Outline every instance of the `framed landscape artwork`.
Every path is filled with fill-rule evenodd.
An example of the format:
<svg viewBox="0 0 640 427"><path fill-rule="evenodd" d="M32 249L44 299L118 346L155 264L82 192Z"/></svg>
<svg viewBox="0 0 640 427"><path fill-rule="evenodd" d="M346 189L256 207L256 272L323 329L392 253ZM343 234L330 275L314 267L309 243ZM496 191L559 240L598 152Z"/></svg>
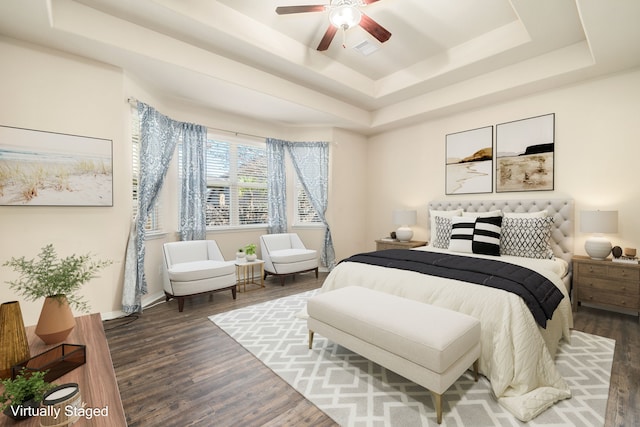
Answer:
<svg viewBox="0 0 640 427"><path fill-rule="evenodd" d="M112 144L111 140L49 132L5 126L0 126L0 205L26 206L113 206Z"/></svg>
<svg viewBox="0 0 640 427"><path fill-rule="evenodd" d="M480 128L446 135L446 194L491 193L493 188L493 126Z"/></svg>
<svg viewBox="0 0 640 427"><path fill-rule="evenodd" d="M554 190L554 151L555 113L544 115L496 125L496 192L535 191Z"/></svg>

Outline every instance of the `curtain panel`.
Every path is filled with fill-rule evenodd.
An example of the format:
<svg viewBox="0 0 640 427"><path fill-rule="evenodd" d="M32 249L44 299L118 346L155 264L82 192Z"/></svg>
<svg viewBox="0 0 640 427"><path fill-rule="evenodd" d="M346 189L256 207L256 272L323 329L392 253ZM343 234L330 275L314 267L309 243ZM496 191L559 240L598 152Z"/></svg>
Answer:
<svg viewBox="0 0 640 427"><path fill-rule="evenodd" d="M207 139L207 128L203 126L189 123L181 123L182 153L180 220L180 232L181 240L206 240L206 168L204 150Z"/></svg>
<svg viewBox="0 0 640 427"><path fill-rule="evenodd" d="M268 222L268 234L284 233L287 231L286 198L285 147L286 141L269 138L266 141L267 171Z"/></svg>
<svg viewBox="0 0 640 427"><path fill-rule="evenodd" d="M331 271L335 266L335 254L329 225L325 215L328 203L329 142L291 142L268 138L267 147L269 198L269 233L275 233L286 232L287 227L286 216L286 199L284 150L286 149L292 160L297 175L315 210L325 227L324 243L321 253L321 262ZM272 218L272 214L278 216Z"/></svg>
<svg viewBox="0 0 640 427"><path fill-rule="evenodd" d="M122 311L127 314L142 312L141 296L147 294L147 284L144 270L145 252L145 225L156 202L178 142L181 138L183 143L183 161L180 216L180 231L182 240L204 239L206 231L206 173L204 155L204 148L207 137L207 130L204 126L174 121L146 104L139 102L137 104L140 121L140 130L138 192L138 207L135 219L132 223L126 252L124 286L122 302Z"/></svg>
<svg viewBox="0 0 640 427"><path fill-rule="evenodd" d="M165 177L176 146L180 129L177 123L146 104L138 102L138 113L140 120L140 137L139 154L140 164L138 182L138 208L134 225L132 229L132 237L135 236L135 242L129 241L127 249L123 295L122 310L127 314L142 312L141 297L148 292L144 269L145 249L145 225L156 201ZM135 247L135 257L128 252ZM135 265L130 264L135 258Z"/></svg>

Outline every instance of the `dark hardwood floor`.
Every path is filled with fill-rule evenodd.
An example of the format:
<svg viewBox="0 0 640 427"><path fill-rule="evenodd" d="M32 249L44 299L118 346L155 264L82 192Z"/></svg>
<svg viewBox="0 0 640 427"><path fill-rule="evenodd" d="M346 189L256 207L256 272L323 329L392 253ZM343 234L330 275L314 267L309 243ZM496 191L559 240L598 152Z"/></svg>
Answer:
<svg viewBox="0 0 640 427"><path fill-rule="evenodd" d="M230 292L187 299L183 313L178 312L176 300L145 309L143 315L104 322L113 362L129 426L336 426L333 421L210 321L207 316L320 287L326 275L321 273L318 279L311 273L297 276L294 282L289 278L283 288L278 279L267 279L265 288L238 294L237 300L233 300ZM640 325L637 317L582 307L575 316L575 329L615 339L616 344L605 426L640 426Z"/></svg>

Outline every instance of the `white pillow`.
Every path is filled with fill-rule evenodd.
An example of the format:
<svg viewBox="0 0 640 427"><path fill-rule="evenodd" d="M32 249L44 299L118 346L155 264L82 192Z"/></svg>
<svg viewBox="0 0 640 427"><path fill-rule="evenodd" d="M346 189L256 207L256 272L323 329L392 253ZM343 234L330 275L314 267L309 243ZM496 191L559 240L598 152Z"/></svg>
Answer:
<svg viewBox="0 0 640 427"><path fill-rule="evenodd" d="M510 212L504 212L503 216L506 218L544 218L548 216L548 212L545 210L541 210L543 211L531 212L518 213Z"/></svg>
<svg viewBox="0 0 640 427"><path fill-rule="evenodd" d="M431 236L430 240L432 241L435 236L435 232L436 228L435 219L436 216L444 217L448 217L461 216L464 209L460 208L453 210L429 210L430 218L430 230Z"/></svg>
<svg viewBox="0 0 640 427"><path fill-rule="evenodd" d="M489 217L502 216L502 211L500 210L492 210L494 211L482 212L463 212L462 216L467 217L474 218L478 218L482 217L484 218Z"/></svg>

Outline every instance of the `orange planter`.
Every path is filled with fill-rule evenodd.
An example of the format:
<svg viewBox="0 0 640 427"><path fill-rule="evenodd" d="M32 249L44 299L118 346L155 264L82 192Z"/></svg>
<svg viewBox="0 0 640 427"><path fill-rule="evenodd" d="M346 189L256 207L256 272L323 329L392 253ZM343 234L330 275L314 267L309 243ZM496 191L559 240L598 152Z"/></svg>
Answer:
<svg viewBox="0 0 640 427"><path fill-rule="evenodd" d="M67 300L64 295L46 297L35 331L35 334L47 344L54 344L62 342L69 334L75 326L75 319L70 308Z"/></svg>

